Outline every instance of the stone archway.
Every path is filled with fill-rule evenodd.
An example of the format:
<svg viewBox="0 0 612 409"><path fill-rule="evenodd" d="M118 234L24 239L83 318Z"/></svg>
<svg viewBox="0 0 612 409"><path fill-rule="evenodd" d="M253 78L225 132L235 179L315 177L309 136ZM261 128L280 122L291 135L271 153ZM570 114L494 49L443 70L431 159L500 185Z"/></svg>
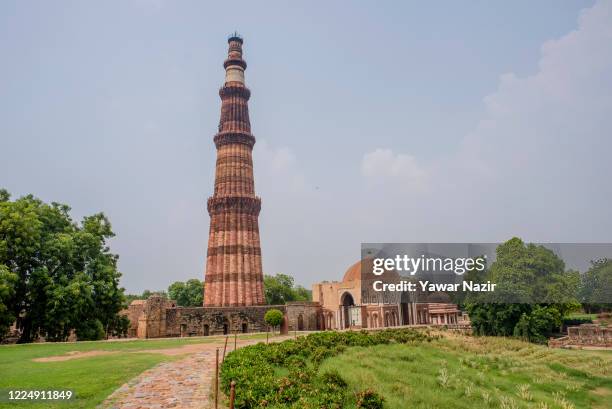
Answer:
<svg viewBox="0 0 612 409"><path fill-rule="evenodd" d="M354 300L352 294L346 291L341 297L341 304L342 320L343 328L348 328L351 326L350 315L350 308L355 306Z"/></svg>

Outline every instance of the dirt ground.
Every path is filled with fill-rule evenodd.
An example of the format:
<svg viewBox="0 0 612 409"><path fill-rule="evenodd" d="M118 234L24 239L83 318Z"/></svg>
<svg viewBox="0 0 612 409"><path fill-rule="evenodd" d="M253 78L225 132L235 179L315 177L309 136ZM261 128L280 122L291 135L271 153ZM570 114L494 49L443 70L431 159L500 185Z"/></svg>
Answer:
<svg viewBox="0 0 612 409"><path fill-rule="evenodd" d="M175 356L196 353L209 350L211 344L205 343L200 344L189 344L178 347L159 349L148 349L136 351L112 351L96 350L83 352L81 351L71 351L63 355L60 355L31 359L36 362L55 362L66 361L74 359L94 357L96 356L123 353L156 353L168 356ZM234 344L233 341L228 342L226 354L234 349ZM238 347L252 342L240 340L237 342ZM223 345L217 345L215 347L219 346L222 354Z"/></svg>

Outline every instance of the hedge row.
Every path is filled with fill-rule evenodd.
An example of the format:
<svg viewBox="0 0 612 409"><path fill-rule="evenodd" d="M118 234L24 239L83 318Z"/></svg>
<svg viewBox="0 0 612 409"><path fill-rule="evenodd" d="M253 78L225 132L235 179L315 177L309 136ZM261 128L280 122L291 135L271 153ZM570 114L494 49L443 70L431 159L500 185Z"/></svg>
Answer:
<svg viewBox="0 0 612 409"><path fill-rule="evenodd" d="M565 317L567 318L563 318L563 326L566 328L570 326L578 326L584 324L589 324L593 323L592 319L588 317Z"/></svg>
<svg viewBox="0 0 612 409"><path fill-rule="evenodd" d="M325 359L342 353L347 347L358 346L369 346L392 343L418 343L430 341L435 338L427 333L408 329L389 329L371 333L363 331L357 332L322 332L278 343L265 344L261 343L236 350L227 356L221 367L220 379L222 390L228 395L232 379L236 384L236 408L244 409L259 408L274 408L327 409L352 407L368 409L382 409L383 398L370 389L353 394L337 371L319 372L319 365Z"/></svg>

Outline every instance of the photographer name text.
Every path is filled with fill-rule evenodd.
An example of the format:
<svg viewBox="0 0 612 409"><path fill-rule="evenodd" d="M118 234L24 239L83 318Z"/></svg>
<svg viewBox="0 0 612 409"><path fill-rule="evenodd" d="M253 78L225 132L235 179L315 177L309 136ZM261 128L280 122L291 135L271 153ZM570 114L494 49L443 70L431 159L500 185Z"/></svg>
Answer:
<svg viewBox="0 0 612 409"><path fill-rule="evenodd" d="M418 291L429 292L456 292L460 291L479 292L494 292L497 284L488 281L485 283L479 283L471 281L464 281L461 283L432 283L424 280L415 282L409 281L400 281L396 283L389 283L381 281L373 281L373 289L378 292L390 291L393 292L414 292Z"/></svg>

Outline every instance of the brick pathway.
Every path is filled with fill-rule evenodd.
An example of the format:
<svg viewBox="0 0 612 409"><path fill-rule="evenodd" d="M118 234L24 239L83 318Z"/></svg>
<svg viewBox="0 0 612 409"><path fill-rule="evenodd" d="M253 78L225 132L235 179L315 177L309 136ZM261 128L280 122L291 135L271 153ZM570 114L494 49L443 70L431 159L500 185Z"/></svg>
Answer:
<svg viewBox="0 0 612 409"><path fill-rule="evenodd" d="M144 372L121 387L111 394L99 407L107 409L162 409L166 408L189 409L207 409L214 406L214 401L210 403L210 397L213 386L216 347L220 347L220 355L222 355L223 343L203 344L201 350L177 361L162 363ZM238 341L238 347L257 343L259 340ZM275 337L274 342L281 341L290 337ZM228 350L233 350L233 343L229 342Z"/></svg>

